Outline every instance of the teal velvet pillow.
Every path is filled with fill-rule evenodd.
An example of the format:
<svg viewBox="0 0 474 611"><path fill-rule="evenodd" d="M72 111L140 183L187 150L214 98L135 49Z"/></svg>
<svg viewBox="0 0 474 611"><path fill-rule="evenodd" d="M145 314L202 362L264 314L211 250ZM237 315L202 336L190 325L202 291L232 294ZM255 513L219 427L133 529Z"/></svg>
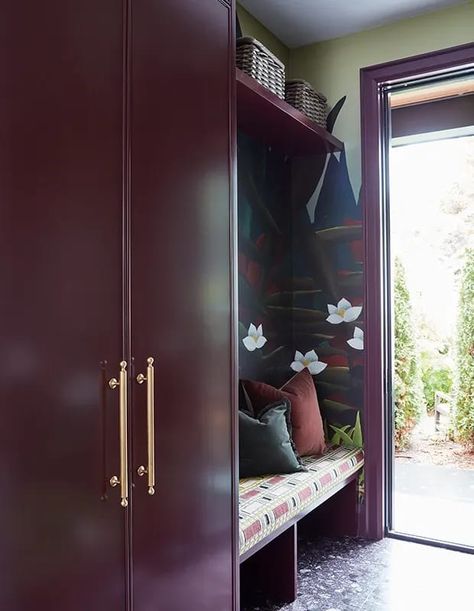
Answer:
<svg viewBox="0 0 474 611"><path fill-rule="evenodd" d="M239 411L239 430L240 474L241 478L254 476L296 472L305 470L297 453L291 437L290 404L286 398L269 405L259 412L258 417L254 417L247 412Z"/></svg>

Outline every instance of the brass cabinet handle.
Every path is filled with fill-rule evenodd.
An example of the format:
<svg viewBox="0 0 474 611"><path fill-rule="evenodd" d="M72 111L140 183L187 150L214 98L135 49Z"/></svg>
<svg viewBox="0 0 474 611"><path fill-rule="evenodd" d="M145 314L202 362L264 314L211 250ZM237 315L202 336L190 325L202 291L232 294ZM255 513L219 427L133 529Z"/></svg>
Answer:
<svg viewBox="0 0 474 611"><path fill-rule="evenodd" d="M119 388L120 392L119 407L120 413L119 415L120 423L119 427L120 431L120 476L113 475L109 483L113 487L120 485L121 489L121 504L124 508L128 506L128 492L129 488L128 481L128 408L127 385L127 364L125 360L120 363L120 371L119 380L113 378L109 380L109 387L112 389Z"/></svg>
<svg viewBox="0 0 474 611"><path fill-rule="evenodd" d="M148 475L148 495L154 495L155 491L155 420L154 397L154 358L150 357L147 360L147 374L138 374L136 379L139 384L147 383L147 433L148 455L148 463L147 467L141 465L137 470L138 476Z"/></svg>

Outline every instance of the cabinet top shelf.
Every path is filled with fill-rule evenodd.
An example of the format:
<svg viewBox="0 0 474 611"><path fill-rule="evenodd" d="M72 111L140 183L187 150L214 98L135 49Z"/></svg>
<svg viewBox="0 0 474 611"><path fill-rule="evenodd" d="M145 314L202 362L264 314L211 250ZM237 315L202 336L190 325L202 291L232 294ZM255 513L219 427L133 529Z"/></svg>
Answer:
<svg viewBox="0 0 474 611"><path fill-rule="evenodd" d="M237 67L236 71L237 89L237 106L238 128L255 138L286 153L294 155L301 155L342 151L344 147L343 143L327 131L298 110L279 98Z"/></svg>

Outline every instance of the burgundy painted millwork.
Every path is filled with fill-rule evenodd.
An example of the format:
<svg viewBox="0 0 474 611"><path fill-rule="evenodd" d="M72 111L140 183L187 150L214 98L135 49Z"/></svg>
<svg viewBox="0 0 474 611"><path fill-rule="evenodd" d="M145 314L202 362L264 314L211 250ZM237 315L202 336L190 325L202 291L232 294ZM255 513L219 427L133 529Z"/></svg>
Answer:
<svg viewBox="0 0 474 611"><path fill-rule="evenodd" d="M237 108L239 129L252 136L285 153L296 155L326 153L343 150L344 146L338 139L298 110L271 92L251 77L239 69L236 69L237 81Z"/></svg>
<svg viewBox="0 0 474 611"><path fill-rule="evenodd" d="M234 3L211 0L176 2L169 0L122 1L70 0L0 0L0 196L1 202L0 257L2 261L1 337L2 472L1 485L0 608L10 611L184 611L229 611L237 608L236 517L238 483L236 473L236 299L234 18ZM109 378L118 377L120 360L129 362L129 407L130 493L128 509L120 507L120 488L110 488L109 478L119 474L119 391L108 388ZM134 382L137 372L145 372L147 356L156 357L156 425L157 481L155 496L146 495L146 478L136 476L137 465L146 464L146 387Z"/></svg>
<svg viewBox="0 0 474 611"><path fill-rule="evenodd" d="M276 603L286 603L295 600L297 591L297 527L302 537L313 539L318 535L331 536L358 536L358 504L357 495L359 471L340 481L337 485L316 501L257 544L240 557L242 600L246 607L253 603L252 597L256 591L263 591L268 599Z"/></svg>
<svg viewBox="0 0 474 611"><path fill-rule="evenodd" d="M242 591L242 601L247 606L253 603L252 598L256 592L264 592L266 598L274 603L283 604L293 602L297 597L297 523L289 527L241 565Z"/></svg>
<svg viewBox="0 0 474 611"><path fill-rule="evenodd" d="M234 124L229 109L233 78L233 11L218 0L185 1L165 0L141 0L132 6L131 209L131 286L132 350L136 374L145 370L147 356L156 358L156 495L147 495L146 477L136 477L137 466L147 464L146 388L133 383L133 466L134 488L133 523L133 589L134 611L161 609L168 611L230 611L233 607L234 513L235 509L232 444L234 416L234 329L231 269L233 262L231 228L234 204L231 186L234 158L232 150Z"/></svg>
<svg viewBox="0 0 474 611"><path fill-rule="evenodd" d="M357 504L350 501L350 496L341 492L347 488L353 489L357 484L358 472L352 474L348 477L339 481L336 485L314 502L263 539L250 549L239 557L240 562L243 563L266 546L274 539L278 537L286 530L311 515L317 516L321 510L328 502L333 500L335 505L331 502L329 506L337 506L341 511L345 512L348 522L352 523L352 520L357 513ZM339 534L352 535L354 530L350 528Z"/></svg>
<svg viewBox="0 0 474 611"><path fill-rule="evenodd" d="M460 67L474 64L474 43L361 69L362 174L362 198L364 210L364 233L365 255L364 269L366 326L365 337L365 394L366 398L365 417L365 479L366 491L364 535L370 538L378 539L384 537L385 525L384 511L385 446L384 438L385 416L384 412L386 364L384 338L384 292L382 221L382 192L384 180L382 163L383 153L381 89L382 85L415 78L435 72L448 72Z"/></svg>
<svg viewBox="0 0 474 611"><path fill-rule="evenodd" d="M343 488L324 502L314 511L308 514L303 520L299 522L299 535L313 539L317 536L332 536L336 537L349 536L355 537L359 535L358 527L359 517L358 488L359 472L357 472Z"/></svg>
<svg viewBox="0 0 474 611"><path fill-rule="evenodd" d="M42 2L35 0L2 0L0 27L0 258L2 262L0 372L2 436L0 445L1 481L0 609L7 611L125 611L126 592L125 511L120 507L118 491L110 488L107 480L119 470L118 431L118 392L109 390L104 383L118 372L118 364L123 357L121 339L122 163L122 5L115 0L103 0L99 12L96 0L66 0Z"/></svg>
<svg viewBox="0 0 474 611"><path fill-rule="evenodd" d="M424 103L394 108L391 111L391 132L393 138L466 127L474 125L474 94L432 101Z"/></svg>

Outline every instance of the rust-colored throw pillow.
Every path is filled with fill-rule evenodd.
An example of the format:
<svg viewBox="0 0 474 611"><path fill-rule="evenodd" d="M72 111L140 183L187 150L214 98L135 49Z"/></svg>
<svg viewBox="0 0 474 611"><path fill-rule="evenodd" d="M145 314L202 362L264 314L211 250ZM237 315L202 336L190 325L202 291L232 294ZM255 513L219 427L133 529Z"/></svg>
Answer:
<svg viewBox="0 0 474 611"><path fill-rule="evenodd" d="M257 414L269 404L284 398L289 399L291 404L291 411L292 437L299 455L301 456L322 454L325 449L324 431L316 391L312 377L308 370L304 369L291 378L280 390L265 383L247 380L243 383L254 408Z"/></svg>

